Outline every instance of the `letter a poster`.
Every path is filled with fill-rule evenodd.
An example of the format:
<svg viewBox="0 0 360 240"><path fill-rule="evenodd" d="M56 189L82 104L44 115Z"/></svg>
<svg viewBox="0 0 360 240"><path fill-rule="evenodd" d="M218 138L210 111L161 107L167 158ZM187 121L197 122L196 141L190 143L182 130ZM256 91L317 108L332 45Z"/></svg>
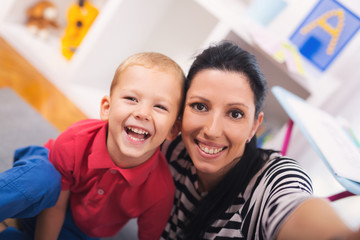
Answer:
<svg viewBox="0 0 360 240"><path fill-rule="evenodd" d="M320 69L324 71L335 58L353 36L356 34L360 27L360 18L338 2L334 0L320 0L318 3L293 34L290 39L298 48L301 54L309 60Z"/></svg>

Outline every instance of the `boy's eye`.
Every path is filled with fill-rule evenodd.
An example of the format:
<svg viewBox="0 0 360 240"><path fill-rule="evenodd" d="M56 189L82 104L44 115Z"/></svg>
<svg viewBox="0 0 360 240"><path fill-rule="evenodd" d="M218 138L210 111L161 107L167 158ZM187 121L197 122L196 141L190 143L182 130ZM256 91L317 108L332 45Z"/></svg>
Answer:
<svg viewBox="0 0 360 240"><path fill-rule="evenodd" d="M169 110L165 107L161 105L155 105L155 107L165 111L167 111Z"/></svg>
<svg viewBox="0 0 360 240"><path fill-rule="evenodd" d="M192 103L194 104L190 104L190 107L193 109L197 111L203 112L207 110L207 106L205 104L201 103Z"/></svg>
<svg viewBox="0 0 360 240"><path fill-rule="evenodd" d="M124 99L131 101L137 102L137 99L133 97L124 97Z"/></svg>
<svg viewBox="0 0 360 240"><path fill-rule="evenodd" d="M229 117L233 118L234 119L241 119L244 115L244 113L242 111L238 110L233 110L229 112Z"/></svg>

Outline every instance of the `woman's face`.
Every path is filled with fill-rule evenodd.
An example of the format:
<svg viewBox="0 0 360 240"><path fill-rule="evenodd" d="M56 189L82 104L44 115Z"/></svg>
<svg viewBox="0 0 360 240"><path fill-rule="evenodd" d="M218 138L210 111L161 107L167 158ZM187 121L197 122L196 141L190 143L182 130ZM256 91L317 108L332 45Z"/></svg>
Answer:
<svg viewBox="0 0 360 240"><path fill-rule="evenodd" d="M259 113L259 118L255 119L255 108L254 97L246 76L235 72L222 71L218 70L203 70L196 74L187 93L182 124L182 137L189 154L199 174L205 175L222 176L237 163L244 152L246 141L253 137L263 118L263 113Z"/></svg>

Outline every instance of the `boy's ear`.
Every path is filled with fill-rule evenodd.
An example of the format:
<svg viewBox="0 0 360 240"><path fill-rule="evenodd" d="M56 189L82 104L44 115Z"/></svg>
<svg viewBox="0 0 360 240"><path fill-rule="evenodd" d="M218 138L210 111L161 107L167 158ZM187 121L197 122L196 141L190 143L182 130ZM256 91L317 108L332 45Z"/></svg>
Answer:
<svg viewBox="0 0 360 240"><path fill-rule="evenodd" d="M177 137L181 130L181 120L179 119L177 119L174 124L173 126L169 132L166 138L166 140L171 141L175 139Z"/></svg>
<svg viewBox="0 0 360 240"><path fill-rule="evenodd" d="M110 97L106 96L104 96L101 101L100 117L102 119L100 120L107 121L109 117L110 105Z"/></svg>

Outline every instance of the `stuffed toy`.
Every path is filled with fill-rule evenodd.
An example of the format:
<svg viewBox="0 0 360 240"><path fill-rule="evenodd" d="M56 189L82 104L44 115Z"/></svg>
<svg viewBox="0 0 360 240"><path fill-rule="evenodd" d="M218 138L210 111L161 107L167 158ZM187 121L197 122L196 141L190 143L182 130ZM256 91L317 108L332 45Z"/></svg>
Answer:
<svg viewBox="0 0 360 240"><path fill-rule="evenodd" d="M58 10L56 6L52 2L46 1L39 1L27 9L26 14L27 17L26 26L29 32L34 35L44 40L48 39L50 35L50 31L53 29L57 29L58 27L57 19L58 15Z"/></svg>

